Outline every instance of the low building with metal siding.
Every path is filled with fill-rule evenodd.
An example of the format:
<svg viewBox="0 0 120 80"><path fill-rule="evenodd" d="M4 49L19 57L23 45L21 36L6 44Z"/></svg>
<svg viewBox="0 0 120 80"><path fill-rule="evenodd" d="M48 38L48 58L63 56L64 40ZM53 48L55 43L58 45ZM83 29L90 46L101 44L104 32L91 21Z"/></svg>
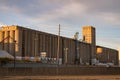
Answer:
<svg viewBox="0 0 120 80"><path fill-rule="evenodd" d="M96 50L97 48L96 56L99 61L99 62L104 63L112 63L116 65L118 65L118 51L114 49L104 47L100 46L97 46Z"/></svg>

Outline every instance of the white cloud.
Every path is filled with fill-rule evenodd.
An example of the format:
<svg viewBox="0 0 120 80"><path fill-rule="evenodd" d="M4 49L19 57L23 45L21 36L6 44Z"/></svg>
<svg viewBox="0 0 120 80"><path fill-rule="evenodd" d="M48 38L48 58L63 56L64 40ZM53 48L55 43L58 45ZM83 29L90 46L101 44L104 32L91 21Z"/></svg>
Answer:
<svg viewBox="0 0 120 80"><path fill-rule="evenodd" d="M6 5L1 5L0 7L0 11L7 13L9 12L10 13L19 13L17 14L21 13L22 9L21 11L20 8L14 6Z"/></svg>
<svg viewBox="0 0 120 80"><path fill-rule="evenodd" d="M86 8L85 6L79 3L75 2L71 3L70 3L62 7L61 8L56 10L56 13L61 17L70 16L68 17L73 16L80 16L81 12L83 14L85 12Z"/></svg>
<svg viewBox="0 0 120 80"><path fill-rule="evenodd" d="M120 25L120 15L112 13L102 13L99 15L99 19L100 17L102 22L103 19L103 23L105 20L106 23L116 25Z"/></svg>
<svg viewBox="0 0 120 80"><path fill-rule="evenodd" d="M108 24L115 24L120 25L120 19L119 14L114 13L109 11L115 11L110 9L111 8L113 8L113 9L117 7L115 4L114 8L112 5L112 1L110 5L108 5L107 1L95 1L97 2L90 1L90 3L86 1L85 2L80 0L81 1L76 0L72 1L73 0L64 1L58 0L54 0L48 1L50 0L40 1L39 0L36 2L33 3L35 4L31 4L31 3L27 1L22 7L17 1L15 2L19 5L13 5L14 1L13 3L9 2L3 2L8 4L4 4L6 5L1 4L0 9L2 12L6 11L6 13L14 14L22 16L27 20L34 23L39 23L51 21L51 22L55 20L63 20L68 18L75 19L74 22L75 20L79 21L91 23L97 22L97 20L101 22ZM105 2L106 3L101 6L96 4L98 2L102 3L101 4ZM118 9L117 11L119 12ZM42 3L43 1L43 5ZM26 4L26 8L25 6ZM108 13L107 11L108 9Z"/></svg>
<svg viewBox="0 0 120 80"><path fill-rule="evenodd" d="M46 12L45 14L41 15L40 13L38 17L34 17L33 19L31 18L32 19L28 18L28 20L31 20L33 22L41 22L49 20L54 20L64 18L64 19L70 17L68 18L72 17L76 17L77 18L79 16L85 15L84 14L86 10L86 7L85 6L81 4L76 2L72 2L72 3L67 4L58 8L56 8L52 11L50 12Z"/></svg>

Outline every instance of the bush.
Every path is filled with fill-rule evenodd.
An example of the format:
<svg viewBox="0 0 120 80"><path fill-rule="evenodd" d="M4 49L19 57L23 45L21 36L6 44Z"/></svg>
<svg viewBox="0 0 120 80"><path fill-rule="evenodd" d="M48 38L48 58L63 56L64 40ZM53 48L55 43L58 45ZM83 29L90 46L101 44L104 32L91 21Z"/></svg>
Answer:
<svg viewBox="0 0 120 80"><path fill-rule="evenodd" d="M0 64L3 65L12 61L14 60L7 58L0 58Z"/></svg>

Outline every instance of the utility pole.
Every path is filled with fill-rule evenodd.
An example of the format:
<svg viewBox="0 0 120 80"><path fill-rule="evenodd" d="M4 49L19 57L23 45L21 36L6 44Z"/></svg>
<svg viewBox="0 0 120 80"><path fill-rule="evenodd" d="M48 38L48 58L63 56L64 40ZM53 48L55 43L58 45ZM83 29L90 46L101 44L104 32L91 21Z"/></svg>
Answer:
<svg viewBox="0 0 120 80"><path fill-rule="evenodd" d="M58 47L57 52L57 66L56 71L58 78L58 80L59 80L59 54L60 42L60 25L59 23L59 27L58 36L58 45L57 49Z"/></svg>
<svg viewBox="0 0 120 80"><path fill-rule="evenodd" d="M16 53L14 51L14 69L16 66ZM14 40L14 46L16 46L16 40Z"/></svg>
<svg viewBox="0 0 120 80"><path fill-rule="evenodd" d="M57 63L59 66L59 54L60 42L60 25L59 23L59 27L58 36L58 45L57 49L58 47L57 52Z"/></svg>
<svg viewBox="0 0 120 80"><path fill-rule="evenodd" d="M10 38L11 39L13 40L14 48L16 47L16 42L17 42L14 38L9 35L7 37L3 39L0 43L1 46L2 42L3 44L5 40ZM14 57L13 67L15 68L16 66L16 55L15 50L13 55Z"/></svg>

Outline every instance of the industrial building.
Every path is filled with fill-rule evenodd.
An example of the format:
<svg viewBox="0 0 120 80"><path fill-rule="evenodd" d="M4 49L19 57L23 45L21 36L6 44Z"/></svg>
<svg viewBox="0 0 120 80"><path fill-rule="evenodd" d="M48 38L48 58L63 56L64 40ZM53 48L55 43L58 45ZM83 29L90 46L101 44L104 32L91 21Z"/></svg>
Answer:
<svg viewBox="0 0 120 80"><path fill-rule="evenodd" d="M118 51L113 49L108 48L100 46L97 46L97 51L96 58L102 63L115 63L113 64L118 65L119 63Z"/></svg>
<svg viewBox="0 0 120 80"><path fill-rule="evenodd" d="M37 57L40 57L44 55L44 57L51 59L57 60L57 57L62 60L62 64L68 64L75 65L73 64L86 65L90 65L92 64L92 60L96 58L96 56L98 60L102 62L104 62L108 61L108 56L102 56L105 58L101 58L101 55L97 55L96 49L98 48L98 46L96 47L96 31L94 27L90 26L84 26L83 29L82 34L83 32L83 39L84 40L80 41L76 39L73 39L60 36L59 39L59 55L57 55L58 47L58 35L56 35L44 32L31 29L19 26L11 25L13 26L5 26L1 27L0 32L0 50L4 50L8 52L10 54L16 57L21 57L24 61L24 59L28 59L28 60L32 57L36 57L35 60L37 60ZM100 47L103 49L103 53L102 51L101 54L106 54L106 51L104 51L104 49L106 50L107 49L107 53L109 53L109 56L114 56L110 58L109 62L113 62L116 65L118 65L118 51L113 49L110 49L104 47Z"/></svg>

